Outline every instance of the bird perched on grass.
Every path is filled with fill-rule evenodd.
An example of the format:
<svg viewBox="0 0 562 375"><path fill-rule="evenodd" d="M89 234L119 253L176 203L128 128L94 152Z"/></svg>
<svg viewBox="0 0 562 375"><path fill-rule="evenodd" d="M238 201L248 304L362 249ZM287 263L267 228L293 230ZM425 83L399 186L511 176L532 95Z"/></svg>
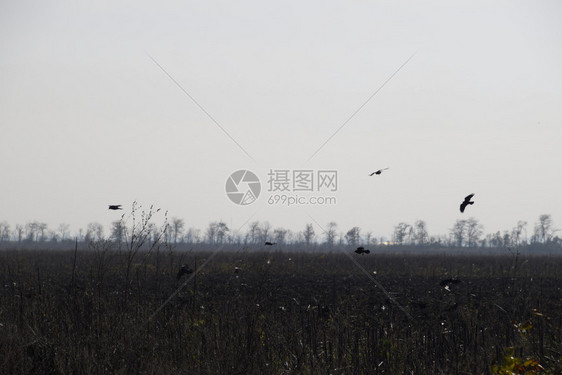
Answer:
<svg viewBox="0 0 562 375"><path fill-rule="evenodd" d="M473 193L465 197L463 202L461 203L460 208L461 213L463 213L467 205L473 205L474 203L471 199L475 194Z"/></svg>
<svg viewBox="0 0 562 375"><path fill-rule="evenodd" d="M121 210L122 208L121 206L123 205L109 205L109 210Z"/></svg>
<svg viewBox="0 0 562 375"><path fill-rule="evenodd" d="M183 264L179 270L176 278L177 278L178 281L184 274L188 274L186 275L193 273L193 270L189 268L186 264Z"/></svg>
<svg viewBox="0 0 562 375"><path fill-rule="evenodd" d="M271 246L276 245L276 242L272 242L266 241L265 244L267 246Z"/></svg>
<svg viewBox="0 0 562 375"><path fill-rule="evenodd" d="M370 250L366 249L362 246L358 247L355 251L355 253L360 254L369 254L370 252Z"/></svg>
<svg viewBox="0 0 562 375"><path fill-rule="evenodd" d="M382 168L384 169L380 169L371 173L371 174L368 175L371 176L372 176L376 174L376 175L380 175L383 171L388 169L390 168Z"/></svg>

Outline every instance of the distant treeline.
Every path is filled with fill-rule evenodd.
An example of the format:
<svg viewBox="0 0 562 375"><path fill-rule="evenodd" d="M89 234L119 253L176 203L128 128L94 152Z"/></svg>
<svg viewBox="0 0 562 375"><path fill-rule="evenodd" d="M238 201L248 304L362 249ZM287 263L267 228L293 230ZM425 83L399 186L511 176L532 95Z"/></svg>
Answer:
<svg viewBox="0 0 562 375"><path fill-rule="evenodd" d="M245 231L233 230L225 223L221 221L211 222L205 230L186 226L184 219L163 217L163 224L155 225L153 218L159 211L151 209L144 211L138 206L133 206L132 214L112 223L109 235L105 234L103 224L91 223L85 228L71 235L68 224L60 224L57 229L50 229L47 224L35 221L23 225L17 224L13 230L7 222L0 222L0 248L48 248L57 249L72 248L77 244L95 247L101 243L120 249L138 245L139 249L166 246L181 250L194 249L198 250L215 249L220 246L225 250L262 250L266 242L273 243L272 248L283 250L323 251L338 248L343 249L361 246L377 248L381 251L421 251L455 249L468 249L535 252L562 253L562 240L556 233L551 215L541 214L529 235L526 221L519 221L513 229L484 234L484 227L474 218L457 220L446 235L429 235L425 221L419 219L413 224L402 222L395 225L391 239L377 236L356 226L342 232L335 222L330 222L324 227L307 223L302 231L294 231L283 228L273 228L268 221L255 221L247 224Z"/></svg>

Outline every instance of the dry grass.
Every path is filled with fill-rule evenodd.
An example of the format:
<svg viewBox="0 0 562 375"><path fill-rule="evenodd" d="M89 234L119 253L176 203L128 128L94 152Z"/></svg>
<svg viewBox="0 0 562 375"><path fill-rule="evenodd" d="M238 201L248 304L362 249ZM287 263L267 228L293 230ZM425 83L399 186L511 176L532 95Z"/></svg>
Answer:
<svg viewBox="0 0 562 375"><path fill-rule="evenodd" d="M357 258L412 316L412 321L376 287L346 256L341 254L269 253L220 253L150 321L150 317L181 284L174 278L181 263L202 264L212 253L190 253L155 252L146 257L141 252L131 265L128 258L109 248L92 251L80 251L74 268L74 251L5 251L0 254L0 373L21 374L35 373L50 374L337 374L490 374L494 365L502 365L508 353L538 361L546 374L562 373L562 257L534 257L522 259L514 275L511 257L382 255L365 256ZM446 288L438 283L444 278L454 278L462 281ZM234 274L235 265L242 270Z"/></svg>

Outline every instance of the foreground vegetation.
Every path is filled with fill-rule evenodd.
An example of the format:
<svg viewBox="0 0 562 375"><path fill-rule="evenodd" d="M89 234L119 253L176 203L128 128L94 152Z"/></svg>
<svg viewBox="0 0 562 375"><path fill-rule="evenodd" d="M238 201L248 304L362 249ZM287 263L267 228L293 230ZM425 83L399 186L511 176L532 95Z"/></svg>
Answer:
<svg viewBox="0 0 562 375"><path fill-rule="evenodd" d="M155 250L150 253L114 250L109 243L100 243L88 250L65 251L7 250L0 252L0 373L85 374L429 374L562 374L562 257L542 256L531 257L478 255L472 256L371 254L366 256L352 255L358 264L342 253L234 252L179 252ZM184 262L192 268L199 266L198 272L176 281L176 273Z"/></svg>

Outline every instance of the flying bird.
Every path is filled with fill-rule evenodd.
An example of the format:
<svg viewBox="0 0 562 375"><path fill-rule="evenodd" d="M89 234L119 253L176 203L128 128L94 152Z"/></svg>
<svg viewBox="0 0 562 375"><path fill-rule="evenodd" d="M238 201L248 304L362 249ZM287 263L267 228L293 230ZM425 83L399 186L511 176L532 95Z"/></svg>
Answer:
<svg viewBox="0 0 562 375"><path fill-rule="evenodd" d="M461 203L460 208L461 213L463 213L467 205L473 205L474 203L471 199L475 194L473 193L465 197L463 202Z"/></svg>
<svg viewBox="0 0 562 375"><path fill-rule="evenodd" d="M266 240L265 245L270 246L276 245L276 242L271 242L267 241Z"/></svg>
<svg viewBox="0 0 562 375"><path fill-rule="evenodd" d="M371 173L371 174L368 175L371 176L372 176L376 174L376 175L380 175L382 172L383 171L389 169L388 167L386 168L380 169Z"/></svg>
<svg viewBox="0 0 562 375"><path fill-rule="evenodd" d="M123 205L109 205L109 210L121 210L122 208L121 206Z"/></svg>
<svg viewBox="0 0 562 375"><path fill-rule="evenodd" d="M189 268L186 264L183 264L179 270L176 278L177 278L178 281L184 274L189 274L193 273L193 270Z"/></svg>
<svg viewBox="0 0 562 375"><path fill-rule="evenodd" d="M366 249L362 246L358 247L355 251L355 253L360 254L369 254L370 252L370 250Z"/></svg>

